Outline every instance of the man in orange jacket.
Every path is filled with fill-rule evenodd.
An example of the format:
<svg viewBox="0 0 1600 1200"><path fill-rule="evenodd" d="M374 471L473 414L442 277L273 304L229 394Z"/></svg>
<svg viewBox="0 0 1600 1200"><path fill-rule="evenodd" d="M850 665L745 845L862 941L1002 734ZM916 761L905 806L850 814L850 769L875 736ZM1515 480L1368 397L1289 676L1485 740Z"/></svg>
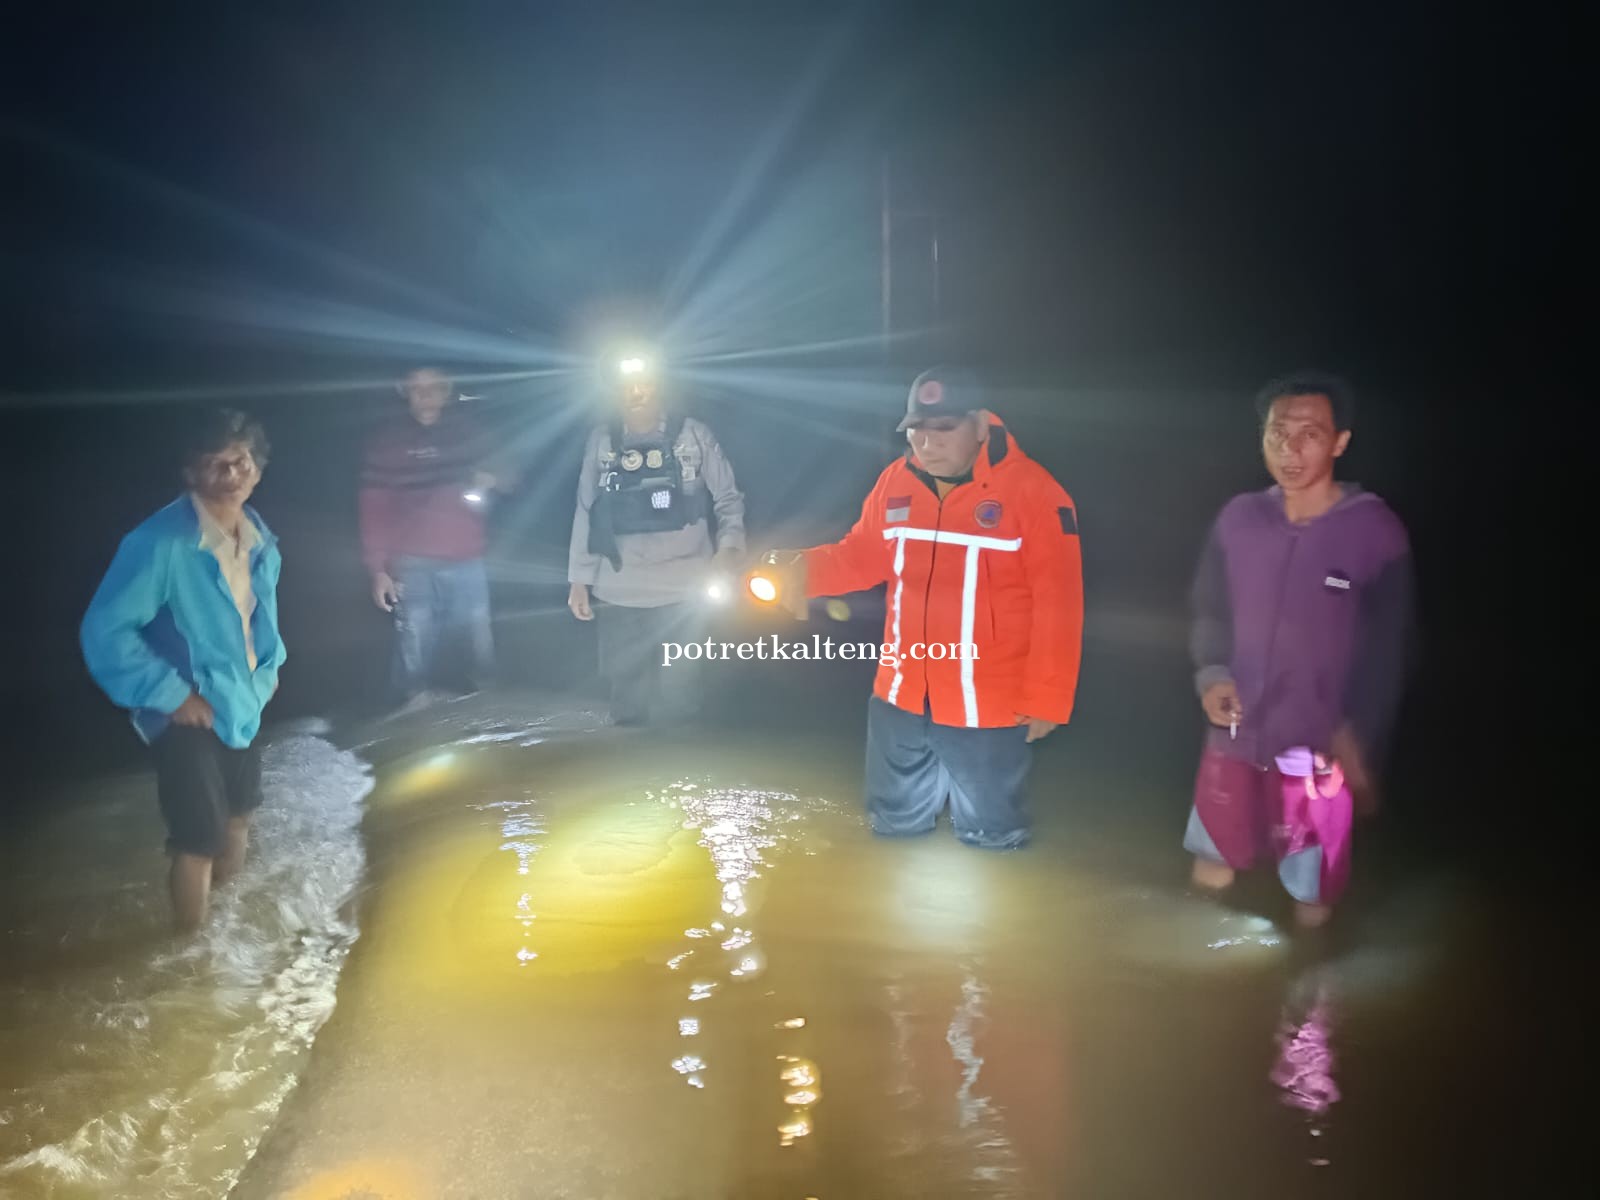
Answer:
<svg viewBox="0 0 1600 1200"><path fill-rule="evenodd" d="M1083 611L1081 557L1074 501L1044 467L1026 456L1002 422L984 408L979 383L967 372L933 369L913 382L899 430L906 432L911 451L882 472L851 531L840 542L796 552L775 552L783 589L792 596L831 596L888 585L884 649L869 706L866 788L871 828L883 835L913 835L931 830L948 797L956 835L968 844L1006 849L1024 846L1031 835L1022 797L1034 742L1070 719L1079 671Z"/></svg>

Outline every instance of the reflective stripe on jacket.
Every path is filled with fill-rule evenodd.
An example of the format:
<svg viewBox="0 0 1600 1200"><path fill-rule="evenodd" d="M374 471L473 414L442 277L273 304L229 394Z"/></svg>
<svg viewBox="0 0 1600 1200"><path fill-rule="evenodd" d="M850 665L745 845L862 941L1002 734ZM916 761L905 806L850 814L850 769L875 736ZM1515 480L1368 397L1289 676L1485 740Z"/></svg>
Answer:
<svg viewBox="0 0 1600 1200"><path fill-rule="evenodd" d="M888 585L884 643L894 647L893 662L880 662L874 695L907 711L922 713L925 699L934 722L945 725L992 727L1015 724L1020 715L1066 724L1073 710L1081 653L1083 610L1081 557L1074 501L1044 467L1026 456L998 418L993 419L968 481L960 482L941 500L934 480L908 455L885 468L863 506L860 518L840 542L805 550L808 596L836 595Z"/></svg>

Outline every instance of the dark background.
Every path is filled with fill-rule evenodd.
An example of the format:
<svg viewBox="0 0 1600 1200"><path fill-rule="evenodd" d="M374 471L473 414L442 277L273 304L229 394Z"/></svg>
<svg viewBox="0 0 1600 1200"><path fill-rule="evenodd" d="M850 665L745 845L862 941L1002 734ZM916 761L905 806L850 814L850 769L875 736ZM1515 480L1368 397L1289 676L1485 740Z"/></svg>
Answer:
<svg viewBox="0 0 1600 1200"><path fill-rule="evenodd" d="M680 369L680 399L714 422L747 491L753 547L837 535L891 449L888 433L911 375L935 357L966 359L991 372L996 408L1077 498L1091 610L1178 615L1205 526L1230 493L1265 483L1248 397L1271 374L1313 363L1348 373L1362 397L1346 475L1385 495L1411 527L1422 581L1423 668L1406 713L1411 771L1458 763L1470 744L1486 769L1511 756L1516 668L1539 638L1511 631L1504 600L1533 555L1513 541L1541 433L1550 343L1574 318L1556 281L1573 258L1572 28L1458 5L613 4L69 7L19 20L5 47L2 433L6 454L4 723L14 770L2 803L16 817L44 792L34 781L137 758L131 733L82 672L76 623L121 534L177 491L170 439L187 404L229 399L261 415L277 447L256 504L284 541L283 621L291 654L276 717L373 705L388 633L367 599L355 543L354 492L360 437L396 401L389 383L419 360L457 370L526 472L521 490L495 513L496 603L514 681L592 690L589 634L564 616L564 561L581 433L594 414L595 362L629 330L659 341ZM896 215L894 341L880 341L880 171L890 162ZM1485 769L1479 785L1411 810L1420 824L1499 803ZM940 248L937 304L929 268L934 223ZM1083 704L1115 680L1086 674Z"/></svg>

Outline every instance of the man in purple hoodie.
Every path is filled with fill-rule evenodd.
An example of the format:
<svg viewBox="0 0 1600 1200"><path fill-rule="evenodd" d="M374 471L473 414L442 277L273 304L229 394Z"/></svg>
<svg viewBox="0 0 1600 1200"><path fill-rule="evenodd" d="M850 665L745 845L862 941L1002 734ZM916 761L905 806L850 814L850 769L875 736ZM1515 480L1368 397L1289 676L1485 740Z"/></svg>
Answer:
<svg viewBox="0 0 1600 1200"><path fill-rule="evenodd" d="M1288 842L1278 756L1300 747L1338 762L1358 811L1371 811L1376 801L1375 766L1381 762L1401 694L1412 611L1412 569L1407 533L1396 515L1378 496L1334 478L1334 464L1351 442L1352 396L1343 380L1318 372L1303 372L1276 380L1257 395L1265 462L1276 486L1234 497L1214 522L1194 580L1191 649L1202 708L1211 725L1203 751L1184 846L1194 855L1193 882L1209 892L1226 888L1240 871L1269 856L1277 861L1280 879L1297 904L1297 921L1308 928L1326 922L1335 900L1322 869L1322 846Z"/></svg>

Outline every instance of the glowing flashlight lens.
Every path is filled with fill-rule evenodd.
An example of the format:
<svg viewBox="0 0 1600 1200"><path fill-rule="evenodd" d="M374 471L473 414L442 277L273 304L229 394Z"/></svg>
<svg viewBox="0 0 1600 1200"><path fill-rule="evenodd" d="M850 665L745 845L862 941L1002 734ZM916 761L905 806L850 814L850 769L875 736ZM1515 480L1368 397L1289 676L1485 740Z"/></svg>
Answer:
<svg viewBox="0 0 1600 1200"><path fill-rule="evenodd" d="M466 491L463 496L464 500L470 505L477 505L482 503L483 499L482 494L476 491Z"/></svg>
<svg viewBox="0 0 1600 1200"><path fill-rule="evenodd" d="M773 602L777 596L777 588L775 583L769 578L762 576L756 576L749 581L749 590L754 597L763 602Z"/></svg>
<svg viewBox="0 0 1600 1200"><path fill-rule="evenodd" d="M715 601L719 601L724 598L724 589L720 583L713 583L707 586L706 591L708 598Z"/></svg>
<svg viewBox="0 0 1600 1200"><path fill-rule="evenodd" d="M619 365L621 373L625 376L640 375L645 371L645 361L641 358L634 357L621 360Z"/></svg>

